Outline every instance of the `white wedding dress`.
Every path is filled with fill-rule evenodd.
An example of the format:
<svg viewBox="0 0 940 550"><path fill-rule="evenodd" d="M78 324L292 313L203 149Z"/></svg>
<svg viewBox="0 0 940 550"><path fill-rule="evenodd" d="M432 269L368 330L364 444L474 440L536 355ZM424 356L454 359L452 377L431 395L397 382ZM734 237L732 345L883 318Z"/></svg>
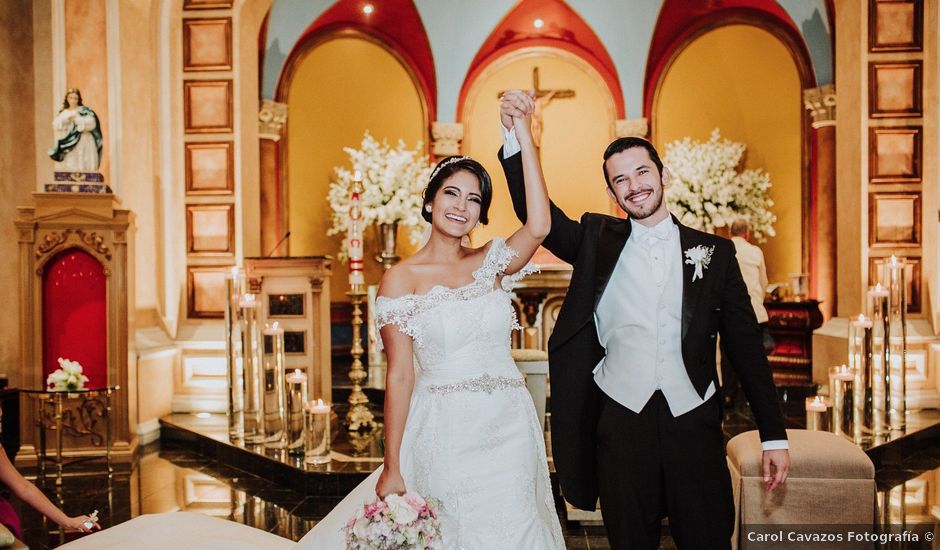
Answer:
<svg viewBox="0 0 940 550"><path fill-rule="evenodd" d="M416 361L416 378L400 451L401 471L407 490L440 500L441 506L442 550L533 550L564 549L564 542L552 497L543 436L530 395L510 354L510 331L517 326L506 284L522 276L528 269L497 282L501 273L517 254L501 239L495 239L472 283L456 289L436 286L425 295L409 295L392 299L378 297L375 306L378 326L393 324L413 338ZM363 505L375 499L375 487L381 467L355 489L298 543L297 549L335 550L344 548L343 526Z"/></svg>

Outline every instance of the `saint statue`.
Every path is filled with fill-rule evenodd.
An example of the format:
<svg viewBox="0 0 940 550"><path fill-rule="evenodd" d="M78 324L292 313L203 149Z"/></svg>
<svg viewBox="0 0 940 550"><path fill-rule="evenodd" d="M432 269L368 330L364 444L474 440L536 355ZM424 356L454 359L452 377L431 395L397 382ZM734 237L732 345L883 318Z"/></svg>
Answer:
<svg viewBox="0 0 940 550"><path fill-rule="evenodd" d="M97 172L100 165L103 141L98 117L92 109L84 105L79 89L73 88L67 91L62 107L53 122L57 143L47 152L56 163L55 171L60 172Z"/></svg>

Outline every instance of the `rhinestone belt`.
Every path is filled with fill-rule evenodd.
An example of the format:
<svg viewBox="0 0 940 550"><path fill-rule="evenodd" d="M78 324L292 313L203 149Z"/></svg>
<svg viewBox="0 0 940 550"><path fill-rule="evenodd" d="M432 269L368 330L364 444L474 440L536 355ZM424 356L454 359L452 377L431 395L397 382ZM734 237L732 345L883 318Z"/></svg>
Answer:
<svg viewBox="0 0 940 550"><path fill-rule="evenodd" d="M442 385L432 385L428 386L428 392L438 394L446 394L460 391L481 392L485 392L489 394L496 390L525 387L525 380L520 378L512 378L500 376L494 377L488 374L484 374L476 378L465 380L457 383Z"/></svg>

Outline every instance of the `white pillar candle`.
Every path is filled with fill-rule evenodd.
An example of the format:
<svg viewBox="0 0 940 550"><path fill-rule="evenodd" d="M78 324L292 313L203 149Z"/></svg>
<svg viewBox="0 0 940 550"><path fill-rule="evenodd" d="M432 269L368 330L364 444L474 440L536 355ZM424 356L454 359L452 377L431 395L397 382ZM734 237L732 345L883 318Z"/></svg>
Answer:
<svg viewBox="0 0 940 550"><path fill-rule="evenodd" d="M305 410L305 462L313 464L325 464L330 462L330 404L318 399L310 402Z"/></svg>

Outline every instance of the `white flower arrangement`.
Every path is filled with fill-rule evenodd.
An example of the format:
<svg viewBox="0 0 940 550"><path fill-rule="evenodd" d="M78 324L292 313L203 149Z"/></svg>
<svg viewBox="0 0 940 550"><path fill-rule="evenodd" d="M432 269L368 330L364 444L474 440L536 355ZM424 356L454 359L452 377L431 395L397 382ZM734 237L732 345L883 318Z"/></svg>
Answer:
<svg viewBox="0 0 940 550"><path fill-rule="evenodd" d="M420 244L423 234L421 211L423 204L422 193L428 182L431 169L428 155L420 153L424 145L419 141L415 149L407 149L401 139L394 149L384 140L380 143L366 131L359 149L348 147L343 149L350 157L352 168L336 167L334 180L330 183L328 198L332 211L332 225L326 234L331 235L346 233L348 218L350 189L354 172L358 170L362 173L364 190L361 196L362 220L365 225L389 223L396 223L409 230L409 237L413 244ZM347 254L345 240L340 255L340 260L345 260Z"/></svg>
<svg viewBox="0 0 940 550"><path fill-rule="evenodd" d="M769 197L768 192L772 184L767 173L759 169L738 170L747 147L743 144L720 138L720 131L716 127L707 142L694 141L689 137L667 144L663 161L672 174L671 184L665 193L669 209L684 225L709 232L714 232L715 228L730 226L736 218L743 218L749 222L751 235L760 243L776 235L773 226L777 219L770 209L774 203Z"/></svg>
<svg viewBox="0 0 940 550"><path fill-rule="evenodd" d="M60 368L49 374L46 381L48 389L54 391L68 391L81 390L89 380L83 373L83 368L77 361L73 361L59 357L58 361Z"/></svg>

